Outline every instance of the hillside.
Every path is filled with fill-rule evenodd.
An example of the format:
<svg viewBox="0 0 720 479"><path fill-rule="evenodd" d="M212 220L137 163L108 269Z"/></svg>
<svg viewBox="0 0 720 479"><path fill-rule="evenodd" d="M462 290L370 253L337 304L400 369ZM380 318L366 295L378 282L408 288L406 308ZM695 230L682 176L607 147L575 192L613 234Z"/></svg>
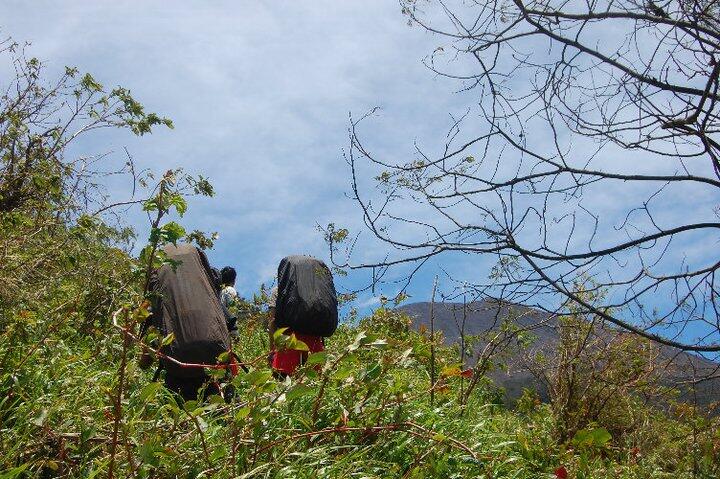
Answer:
<svg viewBox="0 0 720 479"><path fill-rule="evenodd" d="M466 304L465 336L484 335L497 331L505 320L512 318L519 327L528 328L533 337L532 345L527 350L513 348L508 351L507 370L495 370L488 373L494 382L505 390L507 399L511 402L519 398L524 388L530 387L535 389L543 400L548 400L547 387L534 376L528 367L527 361L532 361L533 353L540 352L546 355L552 354L559 339L559 328L558 319L544 312L519 305L500 305L496 302L487 300ZM693 388L681 385L697 377L712 375L720 369L719 363L663 345L658 347L656 362L664 368L660 382L665 386L681 388L680 398L684 401L693 402L706 407L720 398L720 376L700 382ZM435 329L442 332L445 344L449 346L460 344L463 315L463 303L436 303L434 307ZM430 302L416 302L399 307L413 319L412 327L417 330L421 327L430 328ZM473 347L477 355L488 342L481 340ZM469 367L474 363L474 357L467 357L464 366ZM612 330L605 329L606 334L618 334Z"/></svg>
<svg viewBox="0 0 720 479"><path fill-rule="evenodd" d="M177 168L154 175L129 157L126 170L133 199L113 203L105 169L95 170L69 146L78 136L96 138L98 129L122 128L143 137L156 127L172 127L171 120L147 111L123 88L106 89L90 75L70 67L47 87L37 81L44 76L41 62L0 45L17 75L5 86L0 109L0 479L97 478L119 479L362 478L561 478L693 479L720 477L720 417L708 417L695 407L677 403L664 410L652 407L629 387L627 378L647 392L645 369L676 378L687 378L687 367L706 370L717 365L670 349L653 350L643 341L602 330L593 345L613 335L624 340L605 350L587 348L565 364L572 380L552 385L552 400L544 403L532 394L523 394L513 408L505 407L486 373L505 386L514 399L534 379L523 366L518 327L527 329L536 337L527 357L550 356L574 341L568 323L582 332L589 325L576 318L558 320L519 306L498 308L491 303L472 304L465 328L468 334L510 333L503 349L508 369L458 368L459 305L437 305L435 315L446 344L420 330L427 323L429 304L419 303L395 310L384 303L361 317L352 316L326 339L279 330L270 337L271 313L266 289L259 283L248 288L253 300L239 299L227 309L238 317L238 335L231 340L214 269L228 263L190 248L186 261L171 253L178 245L192 243L202 250L212 249L219 236L183 226L193 224L186 214L196 197L213 197L215 189L205 177ZM285 376L268 361L271 351L298 359L299 367ZM135 232L129 226L133 204L149 221ZM716 391L717 383L710 380L697 389L705 403ZM155 312L161 328L145 328ZM306 354L312 344L323 343L324 350ZM335 286L345 290L341 274L335 275ZM325 287L327 303L333 304L331 288ZM317 321L315 311L302 319ZM637 350L648 357L630 357Z"/></svg>

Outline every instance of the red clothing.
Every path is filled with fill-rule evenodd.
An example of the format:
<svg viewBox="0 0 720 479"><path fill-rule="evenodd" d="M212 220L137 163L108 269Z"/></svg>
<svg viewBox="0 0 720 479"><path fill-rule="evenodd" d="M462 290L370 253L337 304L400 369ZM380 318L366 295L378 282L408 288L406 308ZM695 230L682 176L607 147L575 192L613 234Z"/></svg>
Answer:
<svg viewBox="0 0 720 479"><path fill-rule="evenodd" d="M298 367L306 361L309 352L297 350L287 349L280 351L274 351L271 363L272 368L277 371L286 374L293 374ZM288 332L285 334L294 334L297 340L301 341L307 345L310 353L316 353L324 350L323 338L319 336L315 336Z"/></svg>

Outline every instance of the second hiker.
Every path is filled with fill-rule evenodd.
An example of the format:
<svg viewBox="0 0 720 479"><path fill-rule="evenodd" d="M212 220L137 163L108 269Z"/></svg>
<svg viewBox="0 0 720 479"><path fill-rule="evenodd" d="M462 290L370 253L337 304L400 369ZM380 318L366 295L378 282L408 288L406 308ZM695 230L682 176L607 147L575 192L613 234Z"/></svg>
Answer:
<svg viewBox="0 0 720 479"><path fill-rule="evenodd" d="M331 336L338 325L338 309L337 296L330 270L323 262L312 257L296 255L282 259L278 268L278 286L274 289L270 299L270 318L269 331L271 348L270 361L272 367L279 376L292 374L307 359L308 351L290 348L276 348L274 337L278 329L285 328L284 336L294 335L296 339L306 344L310 354L324 350L324 338Z"/></svg>

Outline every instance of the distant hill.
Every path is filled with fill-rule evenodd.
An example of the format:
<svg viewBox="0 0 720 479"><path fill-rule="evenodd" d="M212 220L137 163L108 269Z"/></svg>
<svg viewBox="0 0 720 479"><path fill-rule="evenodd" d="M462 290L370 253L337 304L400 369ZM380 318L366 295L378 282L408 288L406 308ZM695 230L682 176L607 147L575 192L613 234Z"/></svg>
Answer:
<svg viewBox="0 0 720 479"><path fill-rule="evenodd" d="M497 330L508 317L515 317L515 324L521 327L532 328L532 334L536 339L531 347L535 350L550 352L554 351L559 338L557 319L544 312L518 305L487 300L466 304L465 335L479 335ZM720 373L720 364L667 346L659 346L658 359L669 365L661 382L668 386L675 386L692 378L714 373ZM543 400L548 400L547 390L528 369L526 361L518 351L510 351L507 360L507 371L496 370L489 374L496 384L504 388L508 402L512 402L520 396L523 388L529 387L535 389ZM460 329L463 318L463 303L434 303L435 330L443 333L446 345L453 345L460 343ZM704 406L720 400L720 376L698 383L693 392L691 388L682 389L681 399L688 402L695 402ZM421 326L430 329L430 302L419 302L401 306L399 310L406 312L413 320L412 327L418 330ZM475 346L476 353L482 349L486 343L481 343ZM465 361L467 366L474 364L474 360Z"/></svg>

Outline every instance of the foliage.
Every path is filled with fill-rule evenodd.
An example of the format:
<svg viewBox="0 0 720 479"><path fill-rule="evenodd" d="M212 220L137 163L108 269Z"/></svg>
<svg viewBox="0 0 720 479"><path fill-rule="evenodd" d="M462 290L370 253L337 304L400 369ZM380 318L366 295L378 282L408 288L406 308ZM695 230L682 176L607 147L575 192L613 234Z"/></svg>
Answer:
<svg viewBox="0 0 720 479"><path fill-rule="evenodd" d="M671 392L659 385L662 369L658 348L648 340L606 326L601 319L591 314L585 314L571 305L567 308L575 314L557 317L558 342L552 351L536 351L526 363L538 379L546 385L549 394L555 425L555 434L559 441L565 442L573 438L592 425L600 425L609 430L615 437L628 434L644 426L642 419L649 401L659 405L661 398L668 399ZM602 294L590 280L575 285L574 293L590 304L603 300Z"/></svg>
<svg viewBox="0 0 720 479"><path fill-rule="evenodd" d="M140 136L147 133L156 125L173 126L169 120L148 112L123 88L107 90L89 74L82 74L75 68L68 68L55 82L43 79L43 64L35 58L26 59L24 49L9 41L0 44L0 56L8 61L16 73L1 89L0 104L0 276L0 329L11 328L12 311L24 310L30 315L55 308L86 323L86 329L94 327L93 321L107 324L108 305L126 296L132 289L129 278L130 265L124 252L133 238L133 232L121 226L112 226L101 219L98 212L107 210L106 195L99 183L101 173L95 169L105 155L76 157L67 156L68 147L82 137L103 128L125 128ZM133 170L131 159L120 173ZM132 171L133 178L141 182L145 179ZM84 282L82 278L94 278L93 282ZM79 310L88 313L80 319Z"/></svg>
<svg viewBox="0 0 720 479"><path fill-rule="evenodd" d="M118 464L120 477L341 477L356 475L375 477L548 477L562 464L574 475L584 470L585 477L691 477L692 463L684 452L692 443L692 427L667 417L647 415L642 444L621 441L593 428L576 435L569 449L553 439L554 424L549 406L537 405L526 414L485 403L481 394L474 395L464 410L457 399L458 378L448 377L445 389L439 389L437 407L428 408L427 339L414 332L386 338L343 325L328 344L328 352L314 355L298 375L282 382L275 381L265 363L264 331L258 318L251 318L235 347L250 369L231 380L235 392L224 401L216 397L203 402L179 402L158 383L152 383L148 374L129 361L122 427L125 435ZM106 399L116 380L120 335L108 334L95 340L78 337L70 341L58 341L42 363L20 370L16 393L24 398L9 409L3 403L3 428L13 434L2 434L3 470L21 467L32 477L63 475L69 477L106 476L112 412ZM717 422L696 442L704 453L700 471L708 477L717 472Z"/></svg>
<svg viewBox="0 0 720 479"><path fill-rule="evenodd" d="M511 410L492 400L476 368L477 387L463 398L458 393L464 379L454 350L441 346L442 338L409 329L409 319L386 303L356 325L342 324L323 352L312 354L297 375L278 382L267 365L266 292L234 306L240 314L240 336L233 348L248 369L231 378L222 371L208 371L223 387L224 396L184 402L170 393L134 360L148 349L137 340L136 330L148 313L142 289L154 269L168 262L160 247L187 237L183 225L165 218L172 210L181 216L187 211L187 194L213 194L208 180L186 176L180 169L166 172L140 203L153 217L147 244L137 260L118 247L133 236L128 230L110 226L84 207L77 190L67 185L93 181L94 176L79 178L72 158L56 162L47 146L32 145L32 158L18 159L10 140L2 144L3 198L15 198L1 214L0 261L0 478L95 477L180 478L299 477L551 477L564 470L574 477L717 477L720 460L719 421L678 406L673 417L653 410L636 410L644 427L624 436L613 435L612 424L582 426L567 444L555 438L554 407L527 400L523 409ZM95 79L68 69L70 97L84 99L79 110L93 125L119 126L144 135L154 124L170 122L148 113L121 88L107 94ZM58 183L7 180L27 165L29 176L57 171ZM31 124L28 116L19 115L12 126L18 131ZM29 146L34 134L25 132L14 137ZM430 366L440 371L439 380L430 385ZM68 95L35 97L63 103ZM61 132L55 141L64 146L70 140ZM36 68L18 59L22 68ZM430 405L431 387L437 400ZM34 72L26 81L39 81Z"/></svg>

